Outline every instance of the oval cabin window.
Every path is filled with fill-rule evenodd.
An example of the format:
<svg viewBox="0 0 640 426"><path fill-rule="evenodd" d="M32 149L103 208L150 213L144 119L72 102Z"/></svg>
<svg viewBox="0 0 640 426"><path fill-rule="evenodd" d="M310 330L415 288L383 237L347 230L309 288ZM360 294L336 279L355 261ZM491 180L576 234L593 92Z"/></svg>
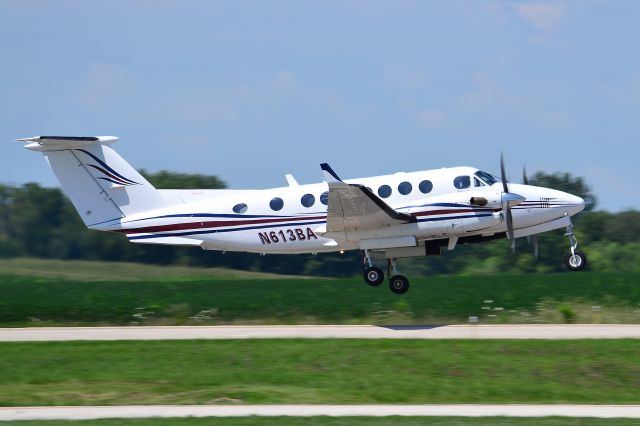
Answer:
<svg viewBox="0 0 640 426"><path fill-rule="evenodd" d="M235 213L242 214L246 212L248 208L246 204L244 203L238 203L240 204L236 204L233 208L233 210Z"/></svg>
<svg viewBox="0 0 640 426"><path fill-rule="evenodd" d="M433 185L431 181L427 180L424 180L420 182L419 187L420 192L424 193L425 194L431 192L433 188Z"/></svg>
<svg viewBox="0 0 640 426"><path fill-rule="evenodd" d="M410 182L404 181L398 185L398 191L403 195L407 195L411 193L412 189L412 185Z"/></svg>
<svg viewBox="0 0 640 426"><path fill-rule="evenodd" d="M383 198L387 198L391 195L392 191L391 187L388 185L383 185L378 188L378 195Z"/></svg>
<svg viewBox="0 0 640 426"><path fill-rule="evenodd" d="M270 202L270 208L275 211L278 211L282 209L284 204L284 203L282 199L278 197L274 197Z"/></svg>
<svg viewBox="0 0 640 426"><path fill-rule="evenodd" d="M315 201L315 197L311 194L304 194L301 199L301 203L303 206L308 208L314 205Z"/></svg>

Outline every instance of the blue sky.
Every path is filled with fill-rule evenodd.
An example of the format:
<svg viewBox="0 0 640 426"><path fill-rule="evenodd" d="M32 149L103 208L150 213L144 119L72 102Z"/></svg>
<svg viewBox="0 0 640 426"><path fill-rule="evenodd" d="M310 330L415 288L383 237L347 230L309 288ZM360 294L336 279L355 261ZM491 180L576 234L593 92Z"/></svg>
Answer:
<svg viewBox="0 0 640 426"><path fill-rule="evenodd" d="M13 139L44 134L120 136L116 149L137 168L217 174L235 188L262 188L285 185L284 173L293 173L302 184L321 180L319 163L328 162L346 178L469 164L497 173L501 149L505 154L509 174L518 182L525 162L528 171L566 171L585 178L594 189L604 210L640 209L640 147L640 2L634 1L340 1L106 1L0 1L0 182L19 184L32 180L50 186L57 184L41 157L20 147Z"/></svg>

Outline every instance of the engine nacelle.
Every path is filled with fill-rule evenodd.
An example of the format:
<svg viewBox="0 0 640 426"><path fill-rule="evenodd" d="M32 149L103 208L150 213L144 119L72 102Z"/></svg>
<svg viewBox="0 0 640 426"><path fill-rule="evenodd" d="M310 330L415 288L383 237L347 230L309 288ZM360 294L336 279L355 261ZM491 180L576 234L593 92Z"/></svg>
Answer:
<svg viewBox="0 0 640 426"><path fill-rule="evenodd" d="M467 201L470 205L489 208L496 209L502 208L502 196L501 192L496 192L478 191L467 195Z"/></svg>
<svg viewBox="0 0 640 426"><path fill-rule="evenodd" d="M467 191L463 192L459 192L446 194L427 199L429 203L451 203L495 209L500 209L503 207L502 200L502 192L486 191Z"/></svg>

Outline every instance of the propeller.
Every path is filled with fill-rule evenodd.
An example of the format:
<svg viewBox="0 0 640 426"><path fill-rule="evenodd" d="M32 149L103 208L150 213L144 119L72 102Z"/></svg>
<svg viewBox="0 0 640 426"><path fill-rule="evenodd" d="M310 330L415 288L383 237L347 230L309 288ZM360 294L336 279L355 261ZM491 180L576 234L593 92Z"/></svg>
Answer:
<svg viewBox="0 0 640 426"><path fill-rule="evenodd" d="M532 248L534 256L537 260L539 252L538 237L537 235L528 235L527 238L529 244ZM525 185L529 185L529 182L526 171L526 167L523 167L523 182Z"/></svg>
<svg viewBox="0 0 640 426"><path fill-rule="evenodd" d="M511 241L511 245L512 251L515 251L515 242L513 225L513 221L510 204L510 196L516 194L510 194L509 191L506 176L504 162L504 157L501 152L500 164L501 172L501 178L503 186L503 211L505 215L507 224L507 236Z"/></svg>

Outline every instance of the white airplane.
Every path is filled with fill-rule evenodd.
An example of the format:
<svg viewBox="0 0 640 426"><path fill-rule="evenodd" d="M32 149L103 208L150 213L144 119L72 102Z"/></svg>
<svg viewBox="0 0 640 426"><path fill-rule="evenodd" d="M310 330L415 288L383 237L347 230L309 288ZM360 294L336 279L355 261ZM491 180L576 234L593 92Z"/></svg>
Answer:
<svg viewBox="0 0 640 426"><path fill-rule="evenodd" d="M17 140L26 143L26 149L42 152L86 226L90 229L122 233L133 243L198 246L205 250L242 251L266 254L312 253L359 250L363 253L363 276L367 284L378 287L384 280L383 270L373 264L372 253L382 253L386 257L390 290L399 295L409 289L409 280L399 273L396 264L397 258L439 255L445 250L453 250L457 244L476 243L505 238L515 247L515 238L527 236L537 257L537 234L566 227L571 247L564 261L570 270L581 270L587 263L586 255L578 250L571 217L584 209L582 198L561 191L527 185L507 182L501 157L501 179L472 167L458 167L343 180L326 163L321 165L325 182L300 186L291 175L285 175L289 186L262 190L168 190L156 189L110 146L119 139L111 136L89 137L40 136Z"/></svg>

